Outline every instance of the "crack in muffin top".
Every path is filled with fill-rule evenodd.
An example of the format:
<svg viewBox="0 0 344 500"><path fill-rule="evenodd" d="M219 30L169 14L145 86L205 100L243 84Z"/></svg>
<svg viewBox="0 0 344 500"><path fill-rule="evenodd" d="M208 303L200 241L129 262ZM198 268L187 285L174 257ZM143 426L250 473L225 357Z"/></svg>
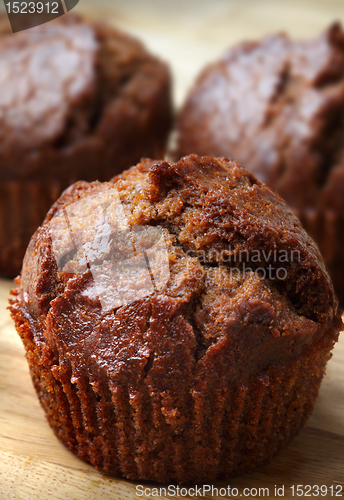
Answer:
<svg viewBox="0 0 344 500"><path fill-rule="evenodd" d="M228 338L232 343L233 366L239 367L255 358L256 370L261 370L269 363L278 363L281 359L294 357L328 336L339 313L332 285L318 250L283 200L234 161L190 155L173 164L166 161L145 160L107 183L77 183L66 190L49 212L43 225L32 238L23 265L20 296L28 316L53 351L59 352L64 344L72 354L75 369L96 351L98 362L109 369L116 358L116 367L134 341L141 376L154 365L155 353L165 330L176 327L180 337L184 330L194 365L210 362L215 353L228 348ZM286 269L282 276L276 276L278 265ZM159 341L151 331L159 331ZM257 363L257 352L262 355Z"/></svg>

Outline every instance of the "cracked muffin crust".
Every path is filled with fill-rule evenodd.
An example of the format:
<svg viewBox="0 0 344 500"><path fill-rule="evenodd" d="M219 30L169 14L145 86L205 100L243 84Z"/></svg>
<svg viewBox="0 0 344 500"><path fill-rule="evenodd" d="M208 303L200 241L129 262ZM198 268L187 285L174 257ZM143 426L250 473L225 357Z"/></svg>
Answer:
<svg viewBox="0 0 344 500"><path fill-rule="evenodd" d="M140 42L114 28L101 23L89 22L70 13L50 23L13 35L4 17L0 18L0 82L1 86L0 105L0 275L12 277L19 273L25 250L33 233L42 222L51 205L66 187L78 180L94 180L107 181L116 174L138 162L142 156L163 157L172 118L170 75L167 66L147 52Z"/></svg>
<svg viewBox="0 0 344 500"><path fill-rule="evenodd" d="M304 227L319 246L341 301L344 301L344 242L343 238L344 216L344 159L343 155L344 119L344 34L339 24L333 24L322 36L309 41L297 42L282 34L270 36L259 42L243 43L228 51L221 60L205 68L187 98L179 119L179 147L181 156L192 153L231 157L236 159L261 180L277 191L286 201L300 219Z"/></svg>
<svg viewBox="0 0 344 500"><path fill-rule="evenodd" d="M164 161L145 160L107 183L77 183L66 190L49 212L43 225L36 231L27 250L18 289L12 292L11 313L26 350L33 382L50 424L58 437L69 449L101 471L132 479L161 481L200 482L247 472L272 458L302 427L313 409L326 364L342 323L332 284L317 248L283 200L234 161L191 155L174 164ZM154 286L142 294L143 268L136 264L143 253ZM276 272L282 265L286 273Z"/></svg>

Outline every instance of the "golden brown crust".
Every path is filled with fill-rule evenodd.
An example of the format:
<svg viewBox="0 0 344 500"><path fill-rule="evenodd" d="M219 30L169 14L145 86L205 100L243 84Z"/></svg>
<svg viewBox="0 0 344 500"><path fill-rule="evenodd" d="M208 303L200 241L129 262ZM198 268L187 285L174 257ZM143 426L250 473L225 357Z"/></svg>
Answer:
<svg viewBox="0 0 344 500"><path fill-rule="evenodd" d="M233 161L192 156L175 163L147 160L107 183L78 183L67 190L49 213L44 224L35 234L25 257L20 288L14 294L10 311L26 348L32 376L42 404L57 435L71 450L103 471L129 478L162 481L204 481L246 472L271 458L304 424L313 407L326 363L341 326L340 314L332 286L317 249L281 198ZM156 230L163 235L169 267L169 278L162 287L143 297L120 306L104 309L93 265L111 258L123 263L127 259L126 234L120 229L125 217L137 247L146 248ZM98 230L103 235L108 222L111 226L111 245L98 245L98 256L88 258L88 266L81 270L78 244L71 252L67 242L71 231L73 240L97 248ZM278 283L275 277L261 277L257 268L277 265L275 257L267 252L272 249L300 256L284 262L288 275ZM253 258L245 262L250 270L234 259L241 251ZM262 253L260 263L253 259L256 249ZM123 212L118 212L117 195ZM63 222L67 213L69 225Z"/></svg>

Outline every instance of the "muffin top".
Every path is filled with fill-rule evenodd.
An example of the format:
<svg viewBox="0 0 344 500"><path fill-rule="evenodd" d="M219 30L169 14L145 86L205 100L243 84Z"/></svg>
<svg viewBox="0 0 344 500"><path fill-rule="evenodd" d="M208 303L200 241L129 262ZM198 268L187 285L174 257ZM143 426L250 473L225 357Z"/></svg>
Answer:
<svg viewBox="0 0 344 500"><path fill-rule="evenodd" d="M235 377L248 373L259 373L272 363L277 364L293 359L320 341L332 342L338 328L338 308L332 285L316 246L303 229L284 201L235 162L224 158L216 159L191 155L174 164L164 161L145 160L108 183L77 183L69 188L53 206L43 225L33 236L24 260L18 301L40 338L44 339L53 355L66 356L71 360L75 376L86 366L90 374L104 370L134 386L149 372L155 390L173 390L188 377L216 365L221 372L224 360ZM165 366L176 372L170 381Z"/></svg>
<svg viewBox="0 0 344 500"><path fill-rule="evenodd" d="M13 35L4 14L0 19L0 178L27 177L38 173L43 176L50 172L45 166L50 163L53 152L68 152L75 148L81 148L84 140L92 140L96 149L98 144L110 139L114 143L113 128L122 122L122 129L126 126L127 115L137 115L137 121L146 112L146 108L161 86L169 77L166 66L147 52L141 43L116 29L99 22L92 22L70 13L53 21ZM36 157L45 155L45 161L39 162ZM63 176L62 170L56 175Z"/></svg>
<svg viewBox="0 0 344 500"><path fill-rule="evenodd" d="M223 58L205 68L192 89L181 112L179 123L180 155L192 153L231 157L236 159L261 180L274 188L295 209L324 204L328 208L334 207L344 210L342 191L344 184L343 140L344 114L344 34L339 24L334 24L323 34L315 39L300 42L291 40L286 34L272 35L258 42L245 42L228 51Z"/></svg>
<svg viewBox="0 0 344 500"><path fill-rule="evenodd" d="M70 120L70 133L80 134L89 120L90 105L95 91L95 76L93 68L95 61L97 45L94 33L90 26L81 23L74 17L64 16L50 25L46 24L35 28L33 33L25 31L15 35L4 25L0 31L0 83L1 87L0 104L0 164L4 163L7 155L14 154L19 147L22 153L29 152L58 140L64 132L67 120Z"/></svg>

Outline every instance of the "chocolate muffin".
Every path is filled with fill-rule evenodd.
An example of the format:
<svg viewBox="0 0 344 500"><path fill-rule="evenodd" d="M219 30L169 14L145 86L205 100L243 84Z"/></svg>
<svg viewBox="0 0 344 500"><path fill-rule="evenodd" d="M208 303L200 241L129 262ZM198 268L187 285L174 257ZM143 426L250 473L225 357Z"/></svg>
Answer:
<svg viewBox="0 0 344 500"><path fill-rule="evenodd" d="M12 277L19 273L26 248L32 235L44 218L52 204L66 187L78 180L108 180L116 174L138 162L142 156L163 157L172 114L169 70L166 65L148 53L140 42L104 24L86 21L72 14L68 14L52 22L14 35L4 16L0 18L0 217L0 275Z"/></svg>
<svg viewBox="0 0 344 500"><path fill-rule="evenodd" d="M26 350L33 382L50 424L58 437L69 449L101 471L132 479L161 481L202 482L247 472L266 462L302 428L313 409L325 368L342 323L332 284L317 248L283 200L234 161L190 155L175 163L146 160L107 183L77 183L69 188L54 205L30 242L25 258L18 289L12 292L11 313Z"/></svg>
<svg viewBox="0 0 344 500"><path fill-rule="evenodd" d="M339 24L335 24L319 37L311 41L297 42L282 34L267 37L259 42L243 43L228 51L221 60L210 65L202 72L187 98L179 118L179 140L180 156L191 153L233 157L261 180L277 191L287 202L300 219L304 227L319 246L341 301L344 301L344 64L344 34Z"/></svg>

